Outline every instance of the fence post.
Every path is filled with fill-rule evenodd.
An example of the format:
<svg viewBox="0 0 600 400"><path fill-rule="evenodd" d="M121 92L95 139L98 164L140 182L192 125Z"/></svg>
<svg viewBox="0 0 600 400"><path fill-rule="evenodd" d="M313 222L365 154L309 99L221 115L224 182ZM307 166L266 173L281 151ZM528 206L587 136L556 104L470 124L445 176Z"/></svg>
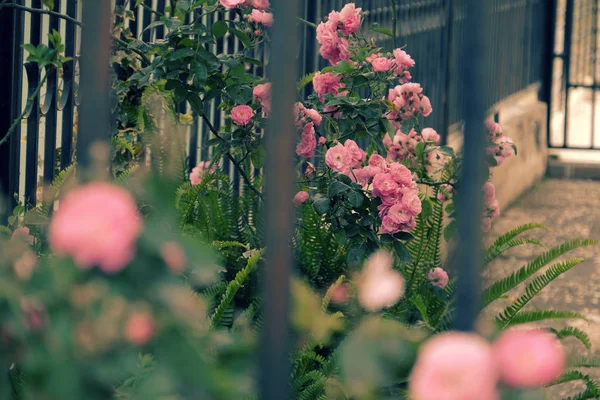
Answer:
<svg viewBox="0 0 600 400"><path fill-rule="evenodd" d="M281 400L290 398L289 325L289 292L293 261L291 246L291 237L293 230L293 213L292 200L294 187L293 160L295 129L292 118L292 110L296 95L296 81L298 68L297 53L297 42L299 35L296 17L299 10L299 0L275 0L273 5L275 12L275 23L273 27L271 53L269 64L269 75L273 88L273 107L270 121L266 134L267 167L266 168L266 242L267 246L265 280L265 295L264 310L265 322L261 337L260 360L260 399L265 400Z"/></svg>
<svg viewBox="0 0 600 400"><path fill-rule="evenodd" d="M21 47L23 32L23 13L18 10L5 9L0 12L0 33L6 45L0 46L0 93L4 94L0 98L0 140L6 135L11 125L20 112L22 107L20 92L22 77L21 71L22 65L21 57L22 51ZM0 145L0 198L0 223L5 223L3 206L7 211L13 208L15 204L13 196L19 190L20 138L21 132L19 124L5 144Z"/></svg>
<svg viewBox="0 0 600 400"><path fill-rule="evenodd" d="M482 259L481 248L481 214L483 203L482 187L487 171L484 160L486 136L483 131L483 123L486 113L486 106L482 100L486 98L487 82L487 72L485 60L485 29L487 14L486 0L466 0L465 4L466 8L466 25L463 38L462 57L465 61L462 71L462 90L463 94L462 113L464 124L464 141L462 174L458 197L458 235L459 241L457 250L458 274L456 329L466 331L473 330L475 321L480 310L480 268Z"/></svg>
<svg viewBox="0 0 600 400"><path fill-rule="evenodd" d="M93 159L89 151L94 143L107 141L110 135L111 123L110 125L109 84L109 63L111 47L109 31L111 22L111 1L86 1L83 5L82 22L84 27L82 31L81 60L81 80L80 91L82 98L80 109L77 142L77 155L78 165L84 169L90 166Z"/></svg>

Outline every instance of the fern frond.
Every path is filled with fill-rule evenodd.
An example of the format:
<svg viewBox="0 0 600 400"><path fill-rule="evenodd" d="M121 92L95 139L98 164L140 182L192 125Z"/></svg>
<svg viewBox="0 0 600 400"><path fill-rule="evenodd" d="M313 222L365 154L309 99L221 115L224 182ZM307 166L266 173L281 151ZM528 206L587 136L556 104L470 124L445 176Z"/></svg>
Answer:
<svg viewBox="0 0 600 400"><path fill-rule="evenodd" d="M592 345L591 339L587 333L577 328L573 327L567 327L560 330L556 330L552 328L549 329L560 339L563 339L569 337L574 337L580 341L587 349L590 349Z"/></svg>
<svg viewBox="0 0 600 400"><path fill-rule="evenodd" d="M490 245L488 249L501 247L521 234L527 231L535 229L543 229L549 232L549 228L542 224L538 223L529 223L517 227L511 230L498 238Z"/></svg>
<svg viewBox="0 0 600 400"><path fill-rule="evenodd" d="M579 371L575 370L571 370L564 373L558 378L546 386L549 387L561 384L578 380L588 381L592 379L587 375Z"/></svg>
<svg viewBox="0 0 600 400"><path fill-rule="evenodd" d="M313 79L316 73L314 72L312 73L307 74L300 79L297 83L297 89L298 91L302 90L305 86L312 82Z"/></svg>
<svg viewBox="0 0 600 400"><path fill-rule="evenodd" d="M494 283L484 290L482 296L484 307L496 300L529 278L549 263L568 252L577 248L597 244L595 240L589 240L575 239L564 243L551 249L537 257L534 261L514 272L510 275Z"/></svg>
<svg viewBox="0 0 600 400"><path fill-rule="evenodd" d="M547 270L545 274L541 275L526 286L524 294L516 300L513 304L509 306L495 319L504 327L508 326L517 313L546 286L552 281L575 266L583 262L583 258L575 258L552 266Z"/></svg>
<svg viewBox="0 0 600 400"><path fill-rule="evenodd" d="M596 368L600 367L600 359L595 357L579 356L577 357L569 357L567 361L567 367L572 368Z"/></svg>
<svg viewBox="0 0 600 400"><path fill-rule="evenodd" d="M213 329L220 325L219 324L223 315L228 308L231 307L234 297L237 292L243 285L263 255L265 250L261 249L253 253L248 259L246 267L239 271L231 282L229 282L220 303L215 310L211 318L211 328Z"/></svg>
<svg viewBox="0 0 600 400"><path fill-rule="evenodd" d="M238 242L232 241L214 241L209 245L215 250L222 250L228 248L235 247L239 247L247 250L248 246Z"/></svg>
<svg viewBox="0 0 600 400"><path fill-rule="evenodd" d="M509 326L528 323L551 319L582 319L586 321L588 320L584 315L574 312L566 311L544 310L522 310L513 317L508 325Z"/></svg>
<svg viewBox="0 0 600 400"><path fill-rule="evenodd" d="M139 169L139 165L134 165L126 170L122 173L115 179L115 183L119 184L120 185L124 185L131 176L134 173Z"/></svg>
<svg viewBox="0 0 600 400"><path fill-rule="evenodd" d="M62 187L68 179L72 176L76 169L76 165L72 164L57 174L52 183L47 190L47 194L44 197L41 207L41 211L43 215L48 215L53 204L58 198Z"/></svg>
<svg viewBox="0 0 600 400"><path fill-rule="evenodd" d="M533 244L542 247L546 247L539 240L530 238L524 239L516 239L510 240L504 244L498 247L492 247L488 248L484 257L484 265L488 264L504 252L514 247L526 244Z"/></svg>
<svg viewBox="0 0 600 400"><path fill-rule="evenodd" d="M321 307L322 311L326 311L331 301L331 297L333 292L342 285L345 280L346 279L344 275L342 275L329 287L322 300L322 304Z"/></svg>

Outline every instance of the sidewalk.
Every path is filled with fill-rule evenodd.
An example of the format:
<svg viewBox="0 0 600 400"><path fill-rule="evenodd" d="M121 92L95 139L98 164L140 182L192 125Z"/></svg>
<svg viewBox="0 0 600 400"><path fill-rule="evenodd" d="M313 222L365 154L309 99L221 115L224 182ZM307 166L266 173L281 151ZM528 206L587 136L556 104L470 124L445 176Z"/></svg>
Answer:
<svg viewBox="0 0 600 400"><path fill-rule="evenodd" d="M486 243L490 243L499 236L517 226L530 222L539 222L550 228L550 232L539 229L523 234L523 237L530 237L538 239L548 248L555 246L567 240L579 237L583 238L600 239L600 181L568 180L548 179L539 184L509 209L502 212L501 216L495 221L493 228L486 239ZM568 325L580 328L588 333L592 341L592 354L599 358L600 351L600 245L575 250L567 255L571 257L583 257L585 261L549 284L525 309L541 308L579 312L587 316L590 322L578 320L560 320L551 323L557 329ZM544 250L536 245L524 245L507 251L488 266L484 275L484 287L525 265ZM574 394L573 389L586 387L581 383L560 385L548 391L548 398L554 400ZM567 348L576 349L578 354L585 354L583 345L575 339L569 338L563 341ZM486 309L486 313L499 312L510 299L500 300ZM584 369L583 372L600 378L600 369ZM522 295L525 285L521 285L512 295Z"/></svg>

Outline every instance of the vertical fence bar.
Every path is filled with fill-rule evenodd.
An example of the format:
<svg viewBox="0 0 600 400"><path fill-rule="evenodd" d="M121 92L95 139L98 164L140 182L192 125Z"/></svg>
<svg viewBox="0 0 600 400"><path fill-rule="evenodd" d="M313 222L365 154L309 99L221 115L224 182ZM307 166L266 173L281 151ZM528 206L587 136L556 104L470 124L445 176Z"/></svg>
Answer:
<svg viewBox="0 0 600 400"><path fill-rule="evenodd" d="M23 12L19 10L11 10L5 9L0 12L0 32L5 44L0 47L0 93L4 94L0 98L0 140L2 140L8 132L10 127L21 111L22 65L22 49L20 45L23 41ZM5 143L0 145L0 196L5 197L0 200L0 223L4 223L3 216L2 204L6 206L7 211L14 207L13 194L18 192L19 186L20 151L20 141L21 131L19 123ZM7 204L3 203L6 199Z"/></svg>
<svg viewBox="0 0 600 400"><path fill-rule="evenodd" d="M487 107L481 100L486 98L487 82L485 48L486 2L479 0L466 0L467 21L463 40L462 57L465 61L462 73L462 90L463 94L462 111L464 123L464 155L461 181L465 184L459 188L458 207L460 217L458 221L459 244L457 249L459 278L457 290L457 311L456 328L465 331L472 330L480 307L478 297L481 259L480 239L481 233L482 187L486 174L484 159L486 137L482 129Z"/></svg>
<svg viewBox="0 0 600 400"><path fill-rule="evenodd" d="M289 381L290 374L289 355L289 336L288 315L290 279L293 261L291 250L291 238L293 223L292 197L294 184L293 158L288 155L293 153L295 130L292 119L292 110L296 95L297 61L297 41L299 36L296 18L300 4L300 0L275 0L273 5L275 12L275 22L272 35L271 57L269 63L269 76L273 86L273 102L272 117L266 133L267 175L266 221L267 265L265 275L265 323L261 339L260 364L261 371L260 396L261 400L281 400L290 398Z"/></svg>
<svg viewBox="0 0 600 400"><path fill-rule="evenodd" d="M110 129L109 82L110 37L109 32L111 20L111 3L106 1L87 1L83 6L82 22L84 27L82 31L81 62L81 90L82 100L80 111L77 147L77 155L78 165L84 168L89 167L92 161L90 150L94 143L108 140Z"/></svg>
<svg viewBox="0 0 600 400"><path fill-rule="evenodd" d="M573 23L573 16L574 0L566 0L566 7L564 33L563 60L563 82L562 82L564 94L564 104L563 111L564 109L563 140L563 147L567 148L568 132L568 118L569 106L568 101L569 101L571 54L572 31Z"/></svg>
<svg viewBox="0 0 600 400"><path fill-rule="evenodd" d="M444 67L444 84L442 94L442 105L443 109L441 137L441 144L445 146L448 142L450 123L450 83L452 76L451 72L452 68L451 59L452 61L454 16L454 0L447 0L444 4L446 24L446 29L440 29L445 38L442 35L442 48L446 49L443 53Z"/></svg>
<svg viewBox="0 0 600 400"><path fill-rule="evenodd" d="M67 62L63 67L63 80L64 84L61 99L59 106L63 111L61 143L61 153L60 168L64 169L71 164L72 160L73 134L75 105L75 88L76 42L76 25L67 21L65 32L66 32L64 41L65 45L65 56L73 59ZM77 0L67 0L67 15L77 18Z"/></svg>

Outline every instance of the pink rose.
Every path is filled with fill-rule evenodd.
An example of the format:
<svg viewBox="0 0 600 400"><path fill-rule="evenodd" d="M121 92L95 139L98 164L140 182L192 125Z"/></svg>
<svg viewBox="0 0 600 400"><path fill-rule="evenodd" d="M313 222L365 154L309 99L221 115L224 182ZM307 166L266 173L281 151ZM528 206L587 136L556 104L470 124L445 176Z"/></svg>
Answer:
<svg viewBox="0 0 600 400"><path fill-rule="evenodd" d="M251 120L254 114L253 110L250 106L244 105L240 105L235 107L231 111L231 118L235 124L244 126L248 124Z"/></svg>
<svg viewBox="0 0 600 400"><path fill-rule="evenodd" d="M408 185L412 183L413 179L411 171L407 167L402 164L398 163L393 163L390 167L390 173L392 177L398 184L403 185Z"/></svg>
<svg viewBox="0 0 600 400"><path fill-rule="evenodd" d="M381 233L392 234L399 232L400 228L399 224L395 223L393 219L389 216L387 215L382 218Z"/></svg>
<svg viewBox="0 0 600 400"><path fill-rule="evenodd" d="M429 116L432 112L432 104L431 106L430 99L426 96L422 96L421 100L420 101L420 109L421 115L425 117Z"/></svg>
<svg viewBox="0 0 600 400"><path fill-rule="evenodd" d="M267 83L263 84L257 84L253 90L253 95L258 101L266 114L269 114L271 110L271 83Z"/></svg>
<svg viewBox="0 0 600 400"><path fill-rule="evenodd" d="M449 278L447 272L441 268L437 267L428 272L427 278L431 283L434 286L444 289L449 282Z"/></svg>
<svg viewBox="0 0 600 400"><path fill-rule="evenodd" d="M301 142L297 145L296 150L297 155L306 158L311 158L314 156L314 152L316 148L316 141L314 127L313 123L309 123L305 125L305 126L301 135Z"/></svg>
<svg viewBox="0 0 600 400"><path fill-rule="evenodd" d="M498 400L499 396L496 388L498 376L491 347L487 342L475 334L471 333L448 332L433 336L420 349L409 380L409 394L412 400Z"/></svg>
<svg viewBox="0 0 600 400"><path fill-rule="evenodd" d="M494 201L495 197L495 187L492 182L488 181L483 185L484 199L484 203L487 207L488 206Z"/></svg>
<svg viewBox="0 0 600 400"><path fill-rule="evenodd" d="M357 280L358 296L359 303L368 311L375 312L387 307L394 305L404 295L405 285L404 279L401 274L392 268L393 258L391 254L383 250L380 250L372 255L367 259L366 264Z"/></svg>
<svg viewBox="0 0 600 400"><path fill-rule="evenodd" d="M403 195L402 199L402 203L408 212L415 216L421 213L422 209L422 204L420 199L418 195L418 190L411 190Z"/></svg>
<svg viewBox="0 0 600 400"><path fill-rule="evenodd" d="M293 204L296 206L298 206L302 204L307 201L309 197L309 193L305 191L300 191L294 196L293 200Z"/></svg>
<svg viewBox="0 0 600 400"><path fill-rule="evenodd" d="M71 256L78 265L83 268L89 268L93 266L99 266L104 272L113 273L120 271L133 259L135 252L135 243L142 228L142 222L135 199L125 189L112 184L101 182L93 182L74 189L66 194L62 200L50 223L48 236L51 249L59 256L66 255Z"/></svg>
<svg viewBox="0 0 600 400"><path fill-rule="evenodd" d="M324 145L327 141L325 137L321 136L320 138L319 136L318 142L320 145Z"/></svg>
<svg viewBox="0 0 600 400"><path fill-rule="evenodd" d="M353 161L351 154L345 146L340 143L339 142L336 146L332 147L326 152L325 159L327 165L333 170L340 173L347 173L350 168L350 165Z"/></svg>
<svg viewBox="0 0 600 400"><path fill-rule="evenodd" d="M370 63L371 63L376 59L382 56L382 53L378 52L379 53L375 53L367 57L366 56L366 61Z"/></svg>
<svg viewBox="0 0 600 400"><path fill-rule="evenodd" d="M184 250L178 243L173 241L169 241L162 245L160 252L162 257L166 264L172 272L177 273L182 273L185 269L188 260L186 254Z"/></svg>
<svg viewBox="0 0 600 400"><path fill-rule="evenodd" d="M344 144L352 158L353 161L351 167L354 168L358 168L361 166L362 162L366 157L366 153L352 140L348 139Z"/></svg>
<svg viewBox="0 0 600 400"><path fill-rule="evenodd" d="M212 169L210 166L212 161L203 161L205 162L200 162L197 166L193 168L190 174L190 181L192 185L197 185L201 183L203 176L209 173L215 173L217 169L217 163L213 164Z"/></svg>
<svg viewBox="0 0 600 400"><path fill-rule="evenodd" d="M251 6L260 10L264 10L270 7L270 3L269 0L245 0L247 4L251 5Z"/></svg>
<svg viewBox="0 0 600 400"><path fill-rule="evenodd" d="M325 23L320 23L317 28L317 40L321 46L319 50L322 57L328 60L333 66L342 60L349 60L350 56L349 51L349 44L346 38L340 37L339 36L336 29L338 24L337 20L331 18L332 16L336 16L333 11L330 15L330 20Z"/></svg>
<svg viewBox="0 0 600 400"><path fill-rule="evenodd" d="M220 0L220 4L226 8L231 9L232 9L239 5L244 4L244 2L247 0Z"/></svg>
<svg viewBox="0 0 600 400"><path fill-rule="evenodd" d="M424 128L421 133L422 137L425 142L432 142L437 145L440 140L440 136L434 129L430 128Z"/></svg>
<svg viewBox="0 0 600 400"><path fill-rule="evenodd" d="M132 343L136 345L143 345L150 341L154 334L155 326L153 318L149 313L143 312L136 312L129 317L126 324L125 333L125 337Z"/></svg>
<svg viewBox="0 0 600 400"><path fill-rule="evenodd" d="M349 35L357 31L360 27L361 21L360 16L361 8L356 8L354 3L347 3L342 9L339 14L339 18L340 22L338 24L340 31L343 35Z"/></svg>
<svg viewBox="0 0 600 400"><path fill-rule="evenodd" d="M313 121L316 126L320 125L322 121L322 117L317 110L312 109L308 108L305 108L304 113Z"/></svg>
<svg viewBox="0 0 600 400"><path fill-rule="evenodd" d="M273 14L268 12L261 11L257 9L254 9L249 16L249 20L252 22L260 23L268 27L272 26L274 22Z"/></svg>
<svg viewBox="0 0 600 400"><path fill-rule="evenodd" d="M368 163L371 167L372 166L383 168L387 168L387 166L384 158L378 154L375 153L370 156Z"/></svg>
<svg viewBox="0 0 600 400"><path fill-rule="evenodd" d="M375 59L371 62L374 72L384 72L389 70L393 68L395 65L394 61L389 59L385 57L380 57Z"/></svg>
<svg viewBox="0 0 600 400"><path fill-rule="evenodd" d="M490 231L492 224L492 219L487 217L484 217L481 222L481 231L485 233Z"/></svg>
<svg viewBox="0 0 600 400"><path fill-rule="evenodd" d="M500 371L502 380L507 384L514 387L532 388L545 386L559 377L563 372L565 365L565 351L556 337L549 332L538 329L529 330L512 328L504 332L493 345L493 353Z"/></svg>
<svg viewBox="0 0 600 400"><path fill-rule="evenodd" d="M395 59L396 65L396 74L400 74L406 69L414 67L415 63L411 56L401 49L396 49L392 52Z"/></svg>
<svg viewBox="0 0 600 400"><path fill-rule="evenodd" d="M331 72L325 73L316 72L313 78L313 86L315 91L319 96L322 102L324 100L323 96L328 93L336 95L340 94L337 92L345 86L341 81L341 76L335 75Z"/></svg>
<svg viewBox="0 0 600 400"><path fill-rule="evenodd" d="M374 195L381 196L388 196L394 194L398 188L398 183L395 181L390 173L382 173L375 176L373 180Z"/></svg>

